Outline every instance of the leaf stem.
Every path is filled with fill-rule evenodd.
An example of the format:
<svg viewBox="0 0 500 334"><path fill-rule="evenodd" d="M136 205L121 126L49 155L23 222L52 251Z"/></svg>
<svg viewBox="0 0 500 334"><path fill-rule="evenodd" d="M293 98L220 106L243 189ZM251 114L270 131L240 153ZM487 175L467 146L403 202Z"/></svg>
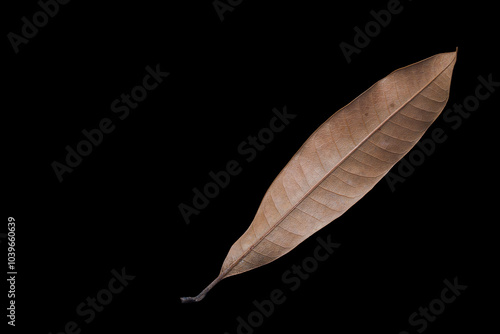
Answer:
<svg viewBox="0 0 500 334"><path fill-rule="evenodd" d="M182 303L189 303L198 302L202 300L205 296L217 283L223 279L225 275L221 274L217 277L217 278L204 289L201 293L194 297L182 297L180 298Z"/></svg>

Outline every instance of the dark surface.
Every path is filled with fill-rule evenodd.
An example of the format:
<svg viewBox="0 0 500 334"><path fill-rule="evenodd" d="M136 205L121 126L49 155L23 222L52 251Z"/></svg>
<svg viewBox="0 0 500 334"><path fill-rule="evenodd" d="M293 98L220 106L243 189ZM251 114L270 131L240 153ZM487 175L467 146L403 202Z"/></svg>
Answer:
<svg viewBox="0 0 500 334"><path fill-rule="evenodd" d="M341 42L353 44L355 26L362 28L373 19L369 12L387 8L388 1L343 2L328 6L323 3L245 0L220 20L211 1L162 4L151 1L119 3L113 5L75 1L60 6L58 13L16 54L6 36L4 40L4 99L5 156L4 219L0 232L6 232L6 216L16 218L17 295L16 332L60 333L71 320L82 333L120 332L249 333L238 328L238 316L246 320L257 309L253 302L267 300L275 289L281 290L286 300L252 332L259 333L313 332L350 333L374 332L453 333L468 329L483 333L496 320L493 269L497 260L494 234L496 194L496 117L500 87L460 124L439 118L422 139L430 139L432 129L442 129L447 137L393 192L385 179L339 219L272 264L220 282L200 303L180 304L179 296L195 296L215 278L231 245L246 230L268 186L300 146L325 119L393 70L439 53L459 49L447 109L474 95L479 76L500 81L497 46L498 23L493 5L448 1L438 7L431 1L400 2L403 8L348 64L339 46ZM181 203L191 205L194 188L202 189L210 180L209 173L221 171L234 159L242 170L187 225L178 208ZM81 131L94 129L107 117L115 127L60 183L51 165L55 161L64 162L67 144L73 148L85 138ZM170 74L123 121L110 109L113 101L143 82L147 66L157 67ZM296 117L249 163L237 148L269 125L274 109L283 110L284 105ZM454 278L468 288L424 329L423 325L411 326L407 318L430 304ZM281 277L312 255L320 239L329 238L341 246L292 292L292 284ZM92 319L77 313L78 306L98 294L122 268L135 278ZM34 0L4 10L4 37L10 32L20 34L23 15L29 18L41 8Z"/></svg>

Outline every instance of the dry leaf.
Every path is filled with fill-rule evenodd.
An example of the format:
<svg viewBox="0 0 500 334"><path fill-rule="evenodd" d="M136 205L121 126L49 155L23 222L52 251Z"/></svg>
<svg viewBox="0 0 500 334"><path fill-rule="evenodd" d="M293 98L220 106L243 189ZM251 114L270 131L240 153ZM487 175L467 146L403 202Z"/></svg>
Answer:
<svg viewBox="0 0 500 334"><path fill-rule="evenodd" d="M182 303L200 301L213 286L223 279L267 264L286 254L307 238L340 216L366 194L414 146L445 107L448 99L452 73L456 58L456 51L436 55L393 72L375 84L327 120L311 135L276 178L266 193L249 228L232 246L223 264L219 276L196 297L182 297Z"/></svg>

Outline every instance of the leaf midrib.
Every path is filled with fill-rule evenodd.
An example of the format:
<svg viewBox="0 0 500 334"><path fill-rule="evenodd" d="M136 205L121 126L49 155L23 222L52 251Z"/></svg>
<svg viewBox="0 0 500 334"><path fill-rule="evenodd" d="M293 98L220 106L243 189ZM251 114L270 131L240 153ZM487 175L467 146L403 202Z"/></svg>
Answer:
<svg viewBox="0 0 500 334"><path fill-rule="evenodd" d="M362 145L376 133L384 125L395 115L397 114L413 100L417 96L433 82L443 74L456 60L456 52L454 57L450 63L430 81L420 89L410 98L382 122L372 131L346 155L319 181L295 204L264 234L255 242L239 257L234 261L231 264L225 271L220 273L218 277L219 280L223 279L233 268L245 258L246 258L251 251L264 240L267 235L268 235L287 218L290 214L292 212L321 184L348 158ZM322 127L327 122L337 113L344 109L363 95L372 89L380 80L379 80L369 88L345 106L328 118L318 129ZM391 74L409 67L409 66L406 66L390 73L386 78ZM413 66L426 60L425 59L411 65L410 66ZM317 130L307 139L312 137Z"/></svg>

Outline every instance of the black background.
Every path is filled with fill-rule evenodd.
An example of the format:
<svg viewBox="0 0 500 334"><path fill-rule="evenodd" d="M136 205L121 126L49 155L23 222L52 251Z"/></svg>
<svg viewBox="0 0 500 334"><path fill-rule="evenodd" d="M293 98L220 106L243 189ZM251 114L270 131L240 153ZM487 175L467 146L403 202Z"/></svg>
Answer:
<svg viewBox="0 0 500 334"><path fill-rule="evenodd" d="M486 2L434 1L402 1L403 10L348 64L339 47L340 42L353 43L355 25L362 28L373 19L369 12L387 8L388 1L343 2L305 2L245 0L220 20L211 1L177 1L166 4L154 1L106 2L73 1L60 7L59 13L15 54L8 40L4 38L4 120L5 216L17 218L17 331L61 332L68 321L78 322L82 333L127 332L237 333L237 317L246 318L255 308L251 302L267 299L274 288L284 290L287 300L255 330L255 334L298 331L344 333L376 332L395 333L411 329L407 317L439 296L446 279L469 286L425 331L429 333L452 333L464 330L486 331L498 314L492 307L497 281L493 273L496 216L491 216L496 200L495 115L498 110L498 91L491 95L456 131L440 117L431 128L443 128L448 139L392 193L385 179L344 215L274 263L220 282L200 304L180 304L179 297L196 295L217 276L228 249L247 228L268 186L308 136L329 116L393 70L441 52L459 49L447 108L473 94L481 76L500 80L497 66L498 22L494 7ZM74 147L83 137L81 130L95 128L102 118L111 118L116 127L60 184L50 164L64 161L66 144ZM231 160L241 161L242 171L187 225L177 207L192 202L192 188L201 188L210 180L208 172L221 170ZM156 67L171 74L122 122L110 109L111 102L143 81L146 66ZM325 239L330 235L341 247L293 292L280 280L283 273L313 254L317 235ZM273 108L284 108L297 117L249 164L237 150L239 144L269 125ZM122 270L136 277L89 325L76 312L76 306L108 286L112 269ZM4 36L11 32L20 33L23 16L30 17L41 8L32 0L3 9Z"/></svg>

